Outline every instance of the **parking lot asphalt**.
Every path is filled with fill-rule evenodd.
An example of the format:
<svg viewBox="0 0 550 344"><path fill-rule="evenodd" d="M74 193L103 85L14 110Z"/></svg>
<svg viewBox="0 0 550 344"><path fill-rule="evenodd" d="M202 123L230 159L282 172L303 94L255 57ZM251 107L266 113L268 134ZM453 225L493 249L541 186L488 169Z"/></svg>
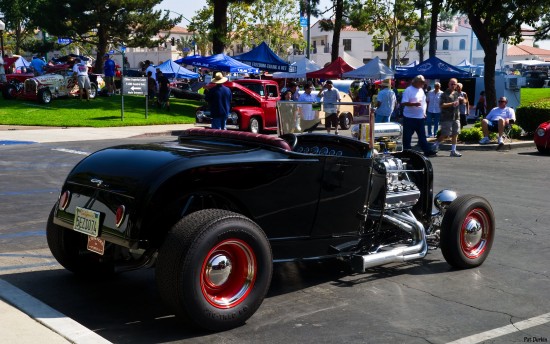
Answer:
<svg viewBox="0 0 550 344"><path fill-rule="evenodd" d="M0 338L15 343L45 342L50 343L109 343L106 340L89 330L31 297L30 301L25 295L18 294L10 284L0 279L0 333ZM94 140L117 139L145 136L157 136L161 135L176 136L183 130L193 127L192 124L182 125L172 125L138 126L101 128L88 128L32 127L0 125L0 145L42 143ZM459 144L457 150L497 150L497 144L480 145L476 144ZM510 149L529 146L534 146L533 141L523 141L515 140L505 144L504 149ZM446 143L440 146L440 151L450 150L450 144Z"/></svg>

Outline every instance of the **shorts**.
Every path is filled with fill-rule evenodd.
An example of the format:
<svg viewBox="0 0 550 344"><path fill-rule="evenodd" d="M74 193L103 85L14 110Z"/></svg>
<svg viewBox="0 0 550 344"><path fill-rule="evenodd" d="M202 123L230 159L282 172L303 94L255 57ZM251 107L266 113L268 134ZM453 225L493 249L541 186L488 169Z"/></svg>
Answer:
<svg viewBox="0 0 550 344"><path fill-rule="evenodd" d="M78 76L78 84L79 88L81 88L90 89L91 87L90 80L88 76L86 75L81 75L83 76Z"/></svg>
<svg viewBox="0 0 550 344"><path fill-rule="evenodd" d="M494 120L492 121L488 121L488 128L491 130L498 130L499 124L499 120Z"/></svg>
<svg viewBox="0 0 550 344"><path fill-rule="evenodd" d="M105 76L104 79L106 84L113 84L114 82L114 76Z"/></svg>
<svg viewBox="0 0 550 344"><path fill-rule="evenodd" d="M170 91L168 90L164 91L159 91L158 96L158 100L161 102L167 102L169 99Z"/></svg>
<svg viewBox="0 0 550 344"><path fill-rule="evenodd" d="M330 129L331 127L338 128L338 117L337 113L333 113L329 114L326 114L325 121L325 127L326 129Z"/></svg>
<svg viewBox="0 0 550 344"><path fill-rule="evenodd" d="M450 121L444 121L440 122L441 135L446 136L458 135L460 132L460 120L454 120Z"/></svg>

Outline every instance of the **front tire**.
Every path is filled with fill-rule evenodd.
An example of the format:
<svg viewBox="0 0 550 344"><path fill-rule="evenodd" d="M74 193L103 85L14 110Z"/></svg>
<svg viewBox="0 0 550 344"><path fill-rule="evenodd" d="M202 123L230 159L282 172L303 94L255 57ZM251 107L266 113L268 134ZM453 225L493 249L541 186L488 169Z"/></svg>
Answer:
<svg viewBox="0 0 550 344"><path fill-rule="evenodd" d="M449 206L446 211L441 224L441 240L440 244L442 253L445 259L451 266L463 269L476 267L482 264L487 257L491 249L495 234L495 220L493 210L488 201L481 197L473 195L462 195L453 201Z"/></svg>
<svg viewBox="0 0 550 344"><path fill-rule="evenodd" d="M208 209L195 212L180 220L168 234L159 252L156 270L156 278L160 294L165 303L171 307L175 313L183 319L205 329L219 331L230 329L242 324L255 313L261 304L270 285L272 273L272 253L267 238L259 226L249 219L239 214L219 209Z"/></svg>
<svg viewBox="0 0 550 344"><path fill-rule="evenodd" d="M261 124L258 118L257 117L253 117L250 119L249 126L249 131L255 134L257 134L261 132Z"/></svg>
<svg viewBox="0 0 550 344"><path fill-rule="evenodd" d="M344 113L346 114L342 114L339 118L340 126L342 130L346 130L350 128L353 120L352 115L348 113Z"/></svg>
<svg viewBox="0 0 550 344"><path fill-rule="evenodd" d="M40 102L44 104L48 104L51 103L52 99L52 95L50 90L48 89L50 88L43 88L38 91L38 98Z"/></svg>
<svg viewBox="0 0 550 344"><path fill-rule="evenodd" d="M550 149L542 146L537 145L536 147L539 152L540 153L544 155L550 155Z"/></svg>

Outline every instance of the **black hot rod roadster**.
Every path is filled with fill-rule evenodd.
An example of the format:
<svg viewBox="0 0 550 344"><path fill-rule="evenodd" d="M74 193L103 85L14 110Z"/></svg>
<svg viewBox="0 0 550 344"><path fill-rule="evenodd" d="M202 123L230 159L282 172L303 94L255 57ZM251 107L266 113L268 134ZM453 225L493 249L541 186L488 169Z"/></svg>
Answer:
<svg viewBox="0 0 550 344"><path fill-rule="evenodd" d="M158 289L163 300L179 316L192 324L211 330L226 330L242 324L259 308L270 286L273 264L280 262L321 259L339 259L349 263L354 272L362 272L372 267L424 258L430 248L440 248L447 262L458 269L480 266L488 255L495 235L495 221L492 208L484 198L472 195L457 196L453 191L444 190L433 196L433 170L429 160L414 150L400 150L401 127L396 123L376 124L367 116L354 117L363 123L353 129L354 137L315 133L316 110L309 104L278 102L279 136L197 128L184 131L177 141L153 144L116 146L99 151L83 159L69 174L48 219L47 240L54 257L67 269L75 273L100 276L118 271L155 266ZM301 105L310 106L308 119L304 120Z"/></svg>

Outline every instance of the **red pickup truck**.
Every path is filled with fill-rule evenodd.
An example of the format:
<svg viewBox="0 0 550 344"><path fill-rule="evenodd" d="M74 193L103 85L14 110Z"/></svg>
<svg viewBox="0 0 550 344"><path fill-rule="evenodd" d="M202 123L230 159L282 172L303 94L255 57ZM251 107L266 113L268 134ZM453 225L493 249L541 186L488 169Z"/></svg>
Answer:
<svg viewBox="0 0 550 344"><path fill-rule="evenodd" d="M280 92L277 82L270 80L246 79L228 81L223 85L230 88L232 93L232 108L226 123L226 128L258 133L264 130L277 130L276 104L280 99ZM196 126L207 127L211 127L211 121L210 112L207 106L202 106L197 109L196 116ZM216 85L212 83L205 86L208 89Z"/></svg>

